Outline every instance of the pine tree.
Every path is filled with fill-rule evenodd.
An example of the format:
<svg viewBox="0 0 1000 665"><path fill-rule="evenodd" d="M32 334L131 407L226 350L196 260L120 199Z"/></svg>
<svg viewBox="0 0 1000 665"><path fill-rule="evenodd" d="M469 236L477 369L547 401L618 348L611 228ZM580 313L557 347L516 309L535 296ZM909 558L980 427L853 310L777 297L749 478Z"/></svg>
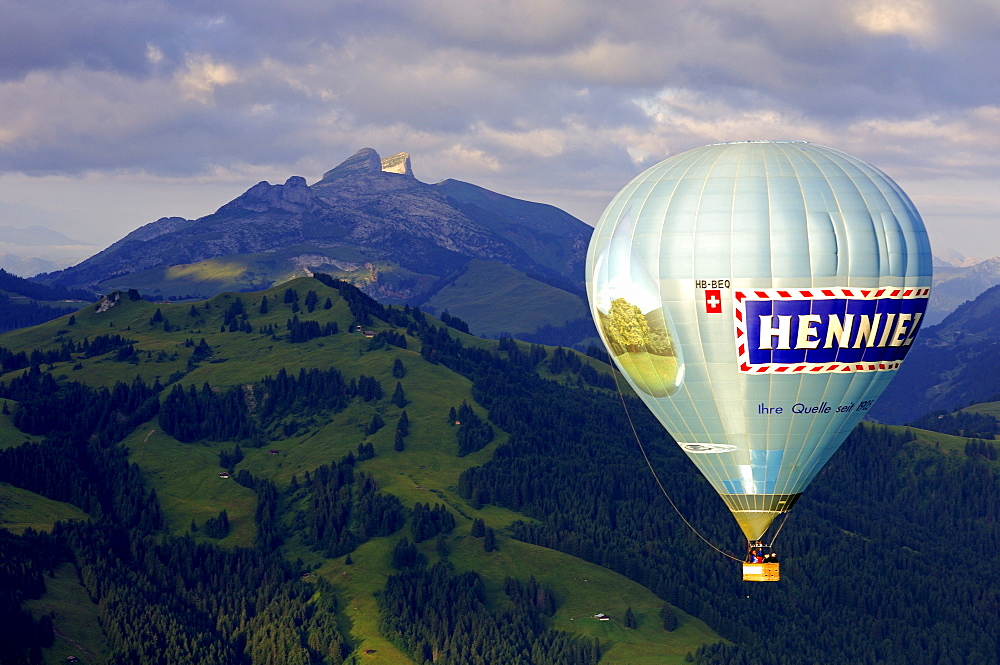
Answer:
<svg viewBox="0 0 1000 665"><path fill-rule="evenodd" d="M437 538L435 546L435 550L438 555L441 559L447 558L450 552L448 545L446 536L443 534Z"/></svg>
<svg viewBox="0 0 1000 665"><path fill-rule="evenodd" d="M484 552L492 552L497 550L497 545L495 533L493 529L490 527L485 530L483 545Z"/></svg>
<svg viewBox="0 0 1000 665"><path fill-rule="evenodd" d="M313 290L309 290L306 297L304 302L308 312L312 313L315 309L318 303L318 294Z"/></svg>
<svg viewBox="0 0 1000 665"><path fill-rule="evenodd" d="M220 539L228 535L230 528L227 512L223 509L217 517L208 519L205 523L204 530L205 534L211 538Z"/></svg>
<svg viewBox="0 0 1000 665"><path fill-rule="evenodd" d="M483 537L486 533L486 529L484 521L480 518L475 518L473 522L471 530L471 536L477 538Z"/></svg>
<svg viewBox="0 0 1000 665"><path fill-rule="evenodd" d="M404 536L396 545L391 553L390 563L392 567L401 570L407 568L418 567L423 566L426 561L424 556L420 553L415 544L412 543Z"/></svg>
<svg viewBox="0 0 1000 665"><path fill-rule="evenodd" d="M376 457L374 446L371 442L363 441L358 445L357 452L357 461L363 461Z"/></svg>
<svg viewBox="0 0 1000 665"><path fill-rule="evenodd" d="M624 617L624 626L629 629L634 629L638 627L638 623L633 611L630 605L626 610Z"/></svg>
<svg viewBox="0 0 1000 665"><path fill-rule="evenodd" d="M392 377L399 379L404 377L406 373L405 367L400 358L396 357L393 363L392 372Z"/></svg>
<svg viewBox="0 0 1000 665"><path fill-rule="evenodd" d="M397 407L402 408L406 406L407 402L404 391L399 380L397 382L394 393L392 397L392 401Z"/></svg>
<svg viewBox="0 0 1000 665"><path fill-rule="evenodd" d="M661 609L659 614L663 622L663 629L672 632L678 628L678 620L670 605L665 603Z"/></svg>
<svg viewBox="0 0 1000 665"><path fill-rule="evenodd" d="M262 299L259 310L259 313L263 315L268 313L268 300L266 294Z"/></svg>

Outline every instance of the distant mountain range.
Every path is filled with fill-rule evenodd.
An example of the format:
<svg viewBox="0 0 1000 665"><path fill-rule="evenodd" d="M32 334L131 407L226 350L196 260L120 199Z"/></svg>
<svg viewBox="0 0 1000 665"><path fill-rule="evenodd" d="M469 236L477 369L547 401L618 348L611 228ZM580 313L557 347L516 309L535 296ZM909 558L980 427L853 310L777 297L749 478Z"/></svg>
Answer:
<svg viewBox="0 0 1000 665"><path fill-rule="evenodd" d="M408 154L402 153L383 160L372 148L364 148L309 186L304 178L295 175L279 186L261 182L208 216L193 220L170 216L146 225L72 268L37 276L43 283L90 290L96 294L129 287L158 298L208 297L222 292L258 290L316 270L349 281L382 302L444 308L467 321L476 334L530 333L544 326L557 327L587 315L583 299L584 263L592 228L556 207L514 199L456 179L428 185L414 178ZM471 270L479 276L475 283L460 278Z"/></svg>
<svg viewBox="0 0 1000 665"><path fill-rule="evenodd" d="M0 269L22 277L27 277L43 272L57 270L72 265L97 252L101 248L68 237L61 233L45 227L35 225L27 227L0 226Z"/></svg>
<svg viewBox="0 0 1000 665"><path fill-rule="evenodd" d="M960 260L949 261L940 259L935 259L932 295L926 316L926 324L931 325L941 322L962 303L972 300L988 289L1000 283L1000 256L980 261Z"/></svg>

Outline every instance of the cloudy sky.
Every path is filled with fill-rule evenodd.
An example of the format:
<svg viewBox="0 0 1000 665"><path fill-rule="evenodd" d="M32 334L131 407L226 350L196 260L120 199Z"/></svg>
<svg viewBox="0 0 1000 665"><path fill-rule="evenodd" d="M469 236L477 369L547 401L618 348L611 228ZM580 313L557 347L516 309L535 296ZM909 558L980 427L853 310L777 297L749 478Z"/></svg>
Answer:
<svg viewBox="0 0 1000 665"><path fill-rule="evenodd" d="M0 226L43 225L101 247L161 216L200 217L261 181L280 182L295 174L311 182L362 147L373 147L383 156L409 151L416 177L428 183L455 177L516 197L552 203L593 224L613 195L644 168L680 151L723 140L800 139L829 145L871 162L892 176L915 199L937 249L984 257L1000 254L1000 0L483 0L307 0L292 3L252 0L0 0Z"/></svg>

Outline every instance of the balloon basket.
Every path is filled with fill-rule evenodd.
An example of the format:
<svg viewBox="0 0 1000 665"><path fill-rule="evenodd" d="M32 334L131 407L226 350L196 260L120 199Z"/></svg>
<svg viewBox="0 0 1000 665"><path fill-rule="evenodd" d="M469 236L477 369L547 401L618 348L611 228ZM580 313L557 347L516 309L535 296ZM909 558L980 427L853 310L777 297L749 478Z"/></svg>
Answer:
<svg viewBox="0 0 1000 665"><path fill-rule="evenodd" d="M770 581L780 581L779 563L746 563L743 564L743 581L765 582Z"/></svg>

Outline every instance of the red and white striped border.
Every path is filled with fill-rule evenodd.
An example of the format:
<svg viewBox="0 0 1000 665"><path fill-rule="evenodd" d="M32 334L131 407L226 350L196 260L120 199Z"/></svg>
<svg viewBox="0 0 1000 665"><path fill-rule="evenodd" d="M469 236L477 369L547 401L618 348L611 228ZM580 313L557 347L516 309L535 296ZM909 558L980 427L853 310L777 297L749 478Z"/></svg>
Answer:
<svg viewBox="0 0 1000 665"><path fill-rule="evenodd" d="M812 363L751 365L746 341L745 300L814 300L847 298L873 300L884 298L901 299L928 298L930 287L881 287L872 289L833 287L827 288L793 289L738 289L734 291L734 319L739 372L753 374L816 372L859 372L897 370L902 361L853 363Z"/></svg>

